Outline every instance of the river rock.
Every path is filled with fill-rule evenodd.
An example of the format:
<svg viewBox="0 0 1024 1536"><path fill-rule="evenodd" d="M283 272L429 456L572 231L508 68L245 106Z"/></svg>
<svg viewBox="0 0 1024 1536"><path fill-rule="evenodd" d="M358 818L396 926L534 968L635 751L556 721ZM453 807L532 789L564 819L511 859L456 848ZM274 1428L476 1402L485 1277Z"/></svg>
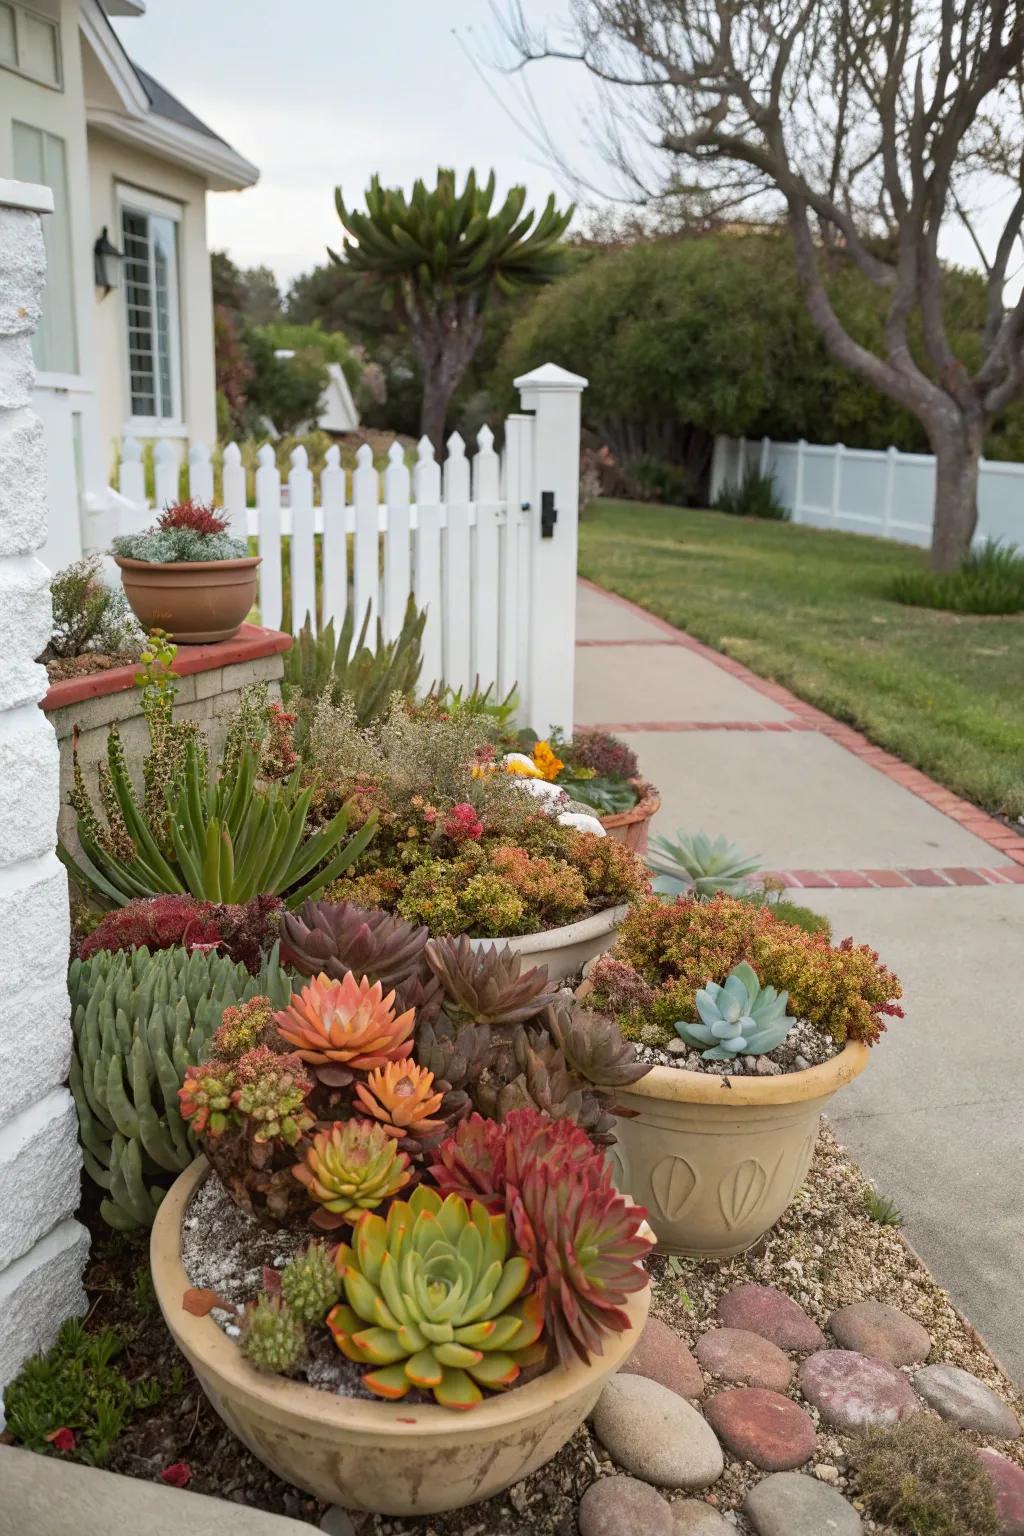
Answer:
<svg viewBox="0 0 1024 1536"><path fill-rule="evenodd" d="M704 1390L704 1382L700 1368L686 1344L662 1320L651 1317L647 1322L633 1353L620 1369L622 1373L639 1375L665 1386L682 1397L692 1399L699 1398Z"/></svg>
<svg viewBox="0 0 1024 1536"><path fill-rule="evenodd" d="M816 1449L817 1439L814 1423L802 1406L779 1393L759 1388L741 1387L722 1390L705 1404L706 1418L720 1439L733 1454L764 1470L778 1472L801 1466L809 1460Z"/></svg>
<svg viewBox="0 0 1024 1536"><path fill-rule="evenodd" d="M743 1509L759 1536L859 1536L863 1529L861 1518L841 1494L806 1475L792 1472L784 1472L769 1476L749 1491Z"/></svg>
<svg viewBox="0 0 1024 1536"><path fill-rule="evenodd" d="M920 1324L899 1309L874 1300L866 1300L839 1309L829 1318L828 1327L842 1348L885 1361L894 1366L912 1365L926 1360L931 1348L931 1337Z"/></svg>
<svg viewBox="0 0 1024 1536"><path fill-rule="evenodd" d="M736 1287L719 1298L716 1310L719 1322L726 1327L754 1332L784 1350L811 1351L823 1349L826 1341L823 1332L796 1301L775 1288L747 1282Z"/></svg>
<svg viewBox="0 0 1024 1536"><path fill-rule="evenodd" d="M918 1411L920 1406L908 1379L887 1362L846 1350L816 1352L804 1362L800 1372L800 1387L807 1400L817 1408L827 1423L842 1431L853 1431L868 1425L892 1425Z"/></svg>
<svg viewBox="0 0 1024 1536"><path fill-rule="evenodd" d="M942 1416L962 1428L996 1439L1015 1439L1021 1434L1021 1425L1007 1404L990 1388L976 1376L952 1364L938 1364L925 1367L914 1376L914 1386L924 1401Z"/></svg>
<svg viewBox="0 0 1024 1536"><path fill-rule="evenodd" d="M627 1476L612 1476L599 1479L588 1488L579 1506L578 1523L580 1536L674 1536L673 1520L669 1505L655 1489L646 1483Z"/></svg>
<svg viewBox="0 0 1024 1536"><path fill-rule="evenodd" d="M671 1504L670 1508L673 1519L672 1536L736 1536L736 1527L710 1506L699 1500L680 1500Z"/></svg>
<svg viewBox="0 0 1024 1536"><path fill-rule="evenodd" d="M994 1449L986 1447L977 1453L988 1473L994 1489L1001 1536L1024 1536L1024 1470Z"/></svg>
<svg viewBox="0 0 1024 1536"><path fill-rule="evenodd" d="M618 1465L631 1474L657 1486L699 1489L711 1485L723 1474L724 1458L718 1440L699 1412L675 1391L645 1377L619 1373L611 1378L599 1398L592 1421L595 1434Z"/></svg>
<svg viewBox="0 0 1024 1536"><path fill-rule="evenodd" d="M792 1379L795 1367L782 1350L760 1335L744 1329L718 1328L704 1334L698 1341L696 1347L697 1361L710 1373L739 1384L768 1389L777 1392L785 1392Z"/></svg>

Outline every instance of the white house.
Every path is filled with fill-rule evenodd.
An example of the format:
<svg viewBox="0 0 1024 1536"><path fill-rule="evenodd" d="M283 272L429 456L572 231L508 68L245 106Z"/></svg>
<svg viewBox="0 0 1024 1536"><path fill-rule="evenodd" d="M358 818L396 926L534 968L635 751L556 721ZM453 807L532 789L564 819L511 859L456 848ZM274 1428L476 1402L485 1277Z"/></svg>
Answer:
<svg viewBox="0 0 1024 1536"><path fill-rule="evenodd" d="M212 443L216 437L212 299L206 228L206 193L243 190L256 182L259 171L130 58L108 19L141 15L144 0L0 0L0 177L48 185L56 210L45 222L48 269L44 314L33 344L38 375L34 404L45 424L50 506L49 539L40 556L52 567L109 541L107 489L116 443L125 436L169 440L180 456L194 439ZM123 256L101 254L108 246Z"/></svg>

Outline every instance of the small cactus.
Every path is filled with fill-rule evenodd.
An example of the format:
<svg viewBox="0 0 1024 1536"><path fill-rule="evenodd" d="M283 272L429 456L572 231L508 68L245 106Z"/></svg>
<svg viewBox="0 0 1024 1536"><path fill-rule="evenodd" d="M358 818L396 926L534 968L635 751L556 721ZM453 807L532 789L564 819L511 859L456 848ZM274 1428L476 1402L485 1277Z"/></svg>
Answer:
<svg viewBox="0 0 1024 1536"><path fill-rule="evenodd" d="M279 1374L287 1372L296 1366L305 1353L306 1342L303 1324L287 1304L280 1298L264 1294L247 1311L242 1322L241 1347L248 1360L259 1370Z"/></svg>
<svg viewBox="0 0 1024 1536"><path fill-rule="evenodd" d="M322 1323L328 1311L341 1299L342 1283L326 1245L321 1242L312 1242L305 1251L294 1258L282 1270L280 1280L282 1298L295 1318L306 1324Z"/></svg>

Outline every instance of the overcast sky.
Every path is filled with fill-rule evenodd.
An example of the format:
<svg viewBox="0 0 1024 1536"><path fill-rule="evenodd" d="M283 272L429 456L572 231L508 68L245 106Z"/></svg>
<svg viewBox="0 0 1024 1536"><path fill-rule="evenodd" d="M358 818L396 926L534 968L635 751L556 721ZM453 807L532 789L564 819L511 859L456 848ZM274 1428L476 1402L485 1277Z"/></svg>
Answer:
<svg viewBox="0 0 1024 1536"><path fill-rule="evenodd" d="M488 0L155 0L149 0L147 15L113 22L130 55L260 169L260 183L245 192L212 194L209 199L210 247L227 249L240 265L267 264L283 283L325 259L325 246L340 243L332 190L340 183L349 202L357 201L374 171L388 184L410 186L416 176L432 177L437 165L497 172L500 190L523 181L537 203L553 190L566 202L573 189L560 179L549 154L530 141L538 114L559 150L598 191L615 192L614 179L602 164L588 120L595 98L582 68L552 62L532 67L527 76L506 77L486 65L503 51ZM569 0L522 0L527 19L556 27L566 14ZM946 257L974 267L978 263L965 231L951 226L942 243Z"/></svg>

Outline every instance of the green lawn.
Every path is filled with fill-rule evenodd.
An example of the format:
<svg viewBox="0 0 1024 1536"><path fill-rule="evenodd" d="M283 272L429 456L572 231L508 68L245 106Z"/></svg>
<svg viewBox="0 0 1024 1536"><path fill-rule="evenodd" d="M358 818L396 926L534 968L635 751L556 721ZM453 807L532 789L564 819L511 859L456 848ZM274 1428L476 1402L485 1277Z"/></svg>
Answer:
<svg viewBox="0 0 1024 1536"><path fill-rule="evenodd" d="M872 739L986 809L1013 816L1024 815L1024 616L976 617L905 607L886 599L886 587L895 574L927 563L923 552L877 539L726 516L718 513L614 501L591 503L581 525L580 574L629 598L863 732Z"/></svg>

